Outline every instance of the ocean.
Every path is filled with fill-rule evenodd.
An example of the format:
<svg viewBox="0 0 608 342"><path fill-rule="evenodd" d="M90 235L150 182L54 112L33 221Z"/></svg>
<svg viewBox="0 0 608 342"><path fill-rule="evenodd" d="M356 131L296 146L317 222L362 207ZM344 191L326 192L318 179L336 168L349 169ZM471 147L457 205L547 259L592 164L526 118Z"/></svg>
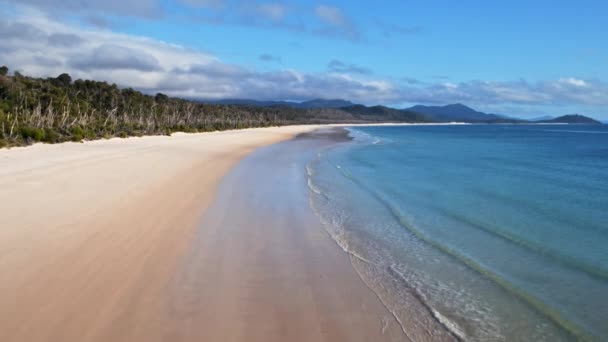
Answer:
<svg viewBox="0 0 608 342"><path fill-rule="evenodd" d="M599 125L414 125L349 128L353 140L323 151L307 167L311 206L337 244L347 252L360 277L394 315L411 338L432 340L446 332L453 338L470 341L523 341L608 340L608 127ZM442 326L446 331L428 331L433 326Z"/></svg>

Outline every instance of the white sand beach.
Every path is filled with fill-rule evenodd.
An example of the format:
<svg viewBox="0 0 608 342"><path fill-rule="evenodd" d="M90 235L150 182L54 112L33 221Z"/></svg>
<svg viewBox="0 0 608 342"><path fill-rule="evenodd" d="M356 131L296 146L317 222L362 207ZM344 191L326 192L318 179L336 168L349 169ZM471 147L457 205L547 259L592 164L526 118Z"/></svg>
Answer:
<svg viewBox="0 0 608 342"><path fill-rule="evenodd" d="M401 332L379 301L358 278L347 258L322 231L314 216L295 217L267 217L268 226L258 226L258 234L250 235L246 245L267 248L269 254L253 269L247 268L248 252L243 249L242 233L247 227L224 229L214 217L204 219L206 208L214 202L218 183L242 158L257 148L292 138L299 133L312 131L314 125L194 134L176 134L171 137L148 137L33 146L0 150L0 309L0 341L197 341L206 336L208 340L279 341L286 337L292 340L366 340L384 336L390 339L399 338ZM193 263L183 263L193 253L215 262L192 274L207 281L207 289L221 286L226 292L205 292L205 287L200 288L201 296L213 296L214 304L191 308L195 313L181 312L176 317L170 308L173 303L183 303L184 297L175 292L175 282ZM246 202L235 202L237 222L248 222ZM244 295L270 299L278 292L284 295L277 303L247 300ZM255 276L255 281L229 276L241 271ZM296 247L300 252L284 260L281 254ZM192 244L202 238L209 248L199 250ZM203 319L216 315L226 321ZM287 285L296 287L294 292L285 291ZM320 253L329 259L311 258ZM301 228L298 232L289 232L295 225ZM192 286L192 282L184 281L183 286ZM271 237L277 244L267 245ZM279 268L283 277L274 274Z"/></svg>

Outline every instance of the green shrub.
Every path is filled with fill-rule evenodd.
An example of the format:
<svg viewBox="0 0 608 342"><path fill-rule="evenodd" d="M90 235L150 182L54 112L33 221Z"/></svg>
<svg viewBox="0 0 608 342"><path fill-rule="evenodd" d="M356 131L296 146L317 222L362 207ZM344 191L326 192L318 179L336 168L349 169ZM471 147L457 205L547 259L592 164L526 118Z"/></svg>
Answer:
<svg viewBox="0 0 608 342"><path fill-rule="evenodd" d="M65 73L64 73L60 75L55 79L58 85L65 87L69 86L72 81L72 79L69 74Z"/></svg>
<svg viewBox="0 0 608 342"><path fill-rule="evenodd" d="M44 131L44 137L43 141L46 142L51 143L55 143L60 141L60 135L52 128L45 128Z"/></svg>
<svg viewBox="0 0 608 342"><path fill-rule="evenodd" d="M83 128L79 126L75 126L70 129L71 136L71 140L77 142L78 142L83 140L85 136L85 132Z"/></svg>
<svg viewBox="0 0 608 342"><path fill-rule="evenodd" d="M86 129L88 130L85 130L85 134L84 135L86 139L91 140L95 139L97 138L97 134L94 130L90 129Z"/></svg>
<svg viewBox="0 0 608 342"><path fill-rule="evenodd" d="M45 138L45 133L43 129L30 127L21 127L20 129L20 133L23 139L28 142L31 141L43 141Z"/></svg>

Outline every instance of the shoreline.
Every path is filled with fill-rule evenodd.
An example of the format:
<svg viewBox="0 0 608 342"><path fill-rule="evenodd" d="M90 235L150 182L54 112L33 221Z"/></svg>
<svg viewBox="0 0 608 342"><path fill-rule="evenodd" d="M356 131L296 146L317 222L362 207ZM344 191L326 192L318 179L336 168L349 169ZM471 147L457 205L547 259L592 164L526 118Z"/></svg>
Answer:
<svg viewBox="0 0 608 342"><path fill-rule="evenodd" d="M491 221L473 206L459 205L458 201L473 192L470 201L483 201L481 189L489 194L501 193L501 189L482 182L468 183L469 167L486 172L493 165L483 159L477 164L467 161L477 158L464 148L459 157L459 148L452 134L439 135L447 130L438 127L432 130L397 131L363 130L359 145L336 150L319 157L311 167L310 175L315 209L328 225L332 236L344 250L353 255L354 266L392 308L408 308L401 312L404 322L421 321L421 314L411 315L412 307L408 293L418 296L430 314L455 335L465 340L520 339L532 336L558 341L574 339L591 340L603 335L601 321L589 316L577 305L565 306L562 300L569 297L567 292L559 292L562 281L572 288L587 287L587 294L576 298L581 303L593 303L593 293L601 293L603 286L600 279L588 279L585 270L573 268L545 252L555 244L529 246L535 241L533 236L526 241L520 234L517 245L500 234L510 221L510 204L498 200L490 201L501 225ZM477 137L494 136L501 128L485 131L483 127L469 127L467 132L472 136L465 145L481 156L494 155L504 147L499 143L492 145ZM526 272L545 280L544 287L561 297L544 296L550 291L540 291L536 284L522 282L519 274L504 266L503 259L518 265L526 264ZM528 203L525 192L514 191L513 195L523 208ZM509 134L508 138L529 132L526 136L540 137L525 127ZM524 226L536 218L523 213L515 223ZM468 245L458 250L450 241L461 242L458 235L466 237ZM512 165L520 165L512 154L504 163L506 171ZM540 141L557 141L556 136L543 134ZM531 173L542 168L540 164L533 164L525 170ZM555 179L568 184L569 178L562 176ZM490 262L492 253L503 257ZM601 251L600 242L589 247ZM443 171L452 168L459 170L451 174ZM440 182L438 173L450 181ZM542 229L545 221L540 219L537 224ZM406 328L409 334L415 330L415 326ZM505 178L496 176L498 185ZM487 250L477 245L492 245ZM445 158L456 154L460 159ZM377 144L385 139L390 143ZM577 251L564 248L564 252ZM453 150L447 147L455 143ZM390 286L396 280L398 286Z"/></svg>
<svg viewBox="0 0 608 342"><path fill-rule="evenodd" d="M414 295L393 303L389 292L408 286L398 281L378 283L360 272L378 275L371 264L344 248L327 227L328 223L313 204L308 163L326 149L351 140L349 127L372 126L412 126L421 124L340 124L278 127L95 140L82 143L38 144L21 148L0 149L0 199L4 204L0 212L0 328L0 340L55 341L155 341L228 340L232 341L389 340L460 340L462 331L450 327L451 322ZM427 328L417 326L421 319Z"/></svg>
<svg viewBox="0 0 608 342"><path fill-rule="evenodd" d="M36 145L21 149L0 150L0 198L3 204L0 214L0 318L1 340L54 341L83 341L130 340L137 336L150 336L163 341L163 333L152 328L163 322L159 315L163 304L163 292L205 209L213 200L217 185L226 173L243 158L257 148L292 138L318 126L297 126L181 135L170 137L148 137L50 145Z"/></svg>
<svg viewBox="0 0 608 342"><path fill-rule="evenodd" d="M396 318L384 305L381 300L365 283L351 263L349 255L343 252L327 232L309 204L309 195L306 165L317 153L338 143L350 141L346 131L337 132L332 128L301 134L293 139L259 149L246 157L222 180L217 197L206 213L186 256L181 270L174 279L168 297L169 317L181 319L171 325L171 337L176 340L249 341L401 341L410 339Z"/></svg>
<svg viewBox="0 0 608 342"><path fill-rule="evenodd" d="M307 128L314 129L314 127L330 127L385 126L422 126L465 125L470 125L475 123L456 122L442 123L419 123L387 122L385 123L347 123L325 124L307 124L280 126L256 127L237 129L221 130L195 133L181 132L174 132L169 135L148 135L119 137L101 138L89 140L75 141L64 141L55 143L51 143L38 141L31 144L23 145L6 146L0 147L0 152L9 150L13 151L26 149L34 147L39 148L42 146L54 146L86 145L100 143L113 143L126 142L134 140L147 139L162 139L189 136L213 135L225 133L243 132L259 130L273 130L285 128L298 128L305 129Z"/></svg>

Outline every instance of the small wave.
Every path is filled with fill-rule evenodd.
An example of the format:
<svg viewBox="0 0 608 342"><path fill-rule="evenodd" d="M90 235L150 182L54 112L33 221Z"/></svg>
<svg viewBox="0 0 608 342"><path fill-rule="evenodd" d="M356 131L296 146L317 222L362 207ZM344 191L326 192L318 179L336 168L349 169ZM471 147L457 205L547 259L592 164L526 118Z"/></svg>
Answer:
<svg viewBox="0 0 608 342"><path fill-rule="evenodd" d="M307 176L310 177L314 174L314 172L311 165L309 164L307 165L306 166Z"/></svg>
<svg viewBox="0 0 608 342"><path fill-rule="evenodd" d="M427 303L414 287L409 286L409 283L407 279L402 273L398 271L395 265L391 265L388 269L389 273L398 278L404 283L410 292L427 311L447 330L459 339L464 340L466 339L466 335L463 330L456 323L451 321L441 314L434 308Z"/></svg>
<svg viewBox="0 0 608 342"><path fill-rule="evenodd" d="M488 269L482 267L479 263L447 246L443 245L427 236L420 230L411 224L396 206L384 199L380 194L376 193L376 197L387 206L400 224L414 234L417 238L465 265L470 269L485 277L502 288L506 291L518 297L531 308L535 310L542 315L548 318L559 326L577 340L593 340L590 336L579 327L572 322L563 317L559 312L538 299L513 285L504 278Z"/></svg>
<svg viewBox="0 0 608 342"><path fill-rule="evenodd" d="M382 142L382 139L378 137L363 131L355 129L356 128L346 128L349 132L349 136L356 142L363 143L371 143L372 145L376 145Z"/></svg>
<svg viewBox="0 0 608 342"><path fill-rule="evenodd" d="M459 338L464 340L466 336L465 336L464 332L456 323L451 321L446 317L436 310L431 308L432 312L432 313L437 320L443 324L446 328L459 337Z"/></svg>
<svg viewBox="0 0 608 342"><path fill-rule="evenodd" d="M318 217L326 231L332 240L346 253L352 257L360 261L371 265L375 265L375 263L361 255L351 248L350 248L348 240L345 236L345 231L342 226L341 222L335 222L340 220L335 220L332 222L324 218L324 214L323 216L316 207L312 198L309 199L310 206L317 217ZM325 195L324 197L326 200L327 198Z"/></svg>
<svg viewBox="0 0 608 342"><path fill-rule="evenodd" d="M544 256L572 269L602 280L608 280L608 271L594 266L564 254L560 253L552 248L544 246L511 233L491 223L480 221L468 216L456 213L440 207L433 208L447 217L484 232L520 247L530 252Z"/></svg>
<svg viewBox="0 0 608 342"><path fill-rule="evenodd" d="M310 163L306 165L307 179L307 184L309 189L314 193L328 200L328 196L318 187L313 183L312 176L314 175L314 171Z"/></svg>
<svg viewBox="0 0 608 342"><path fill-rule="evenodd" d="M318 195L322 196L326 198L328 197L317 187L313 184L311 179L309 177L308 182L308 186L310 190Z"/></svg>
<svg viewBox="0 0 608 342"><path fill-rule="evenodd" d="M381 204L385 206L400 225L412 233L416 238L464 265L488 279L508 292L519 298L531 308L552 321L577 340L594 340L587 333L575 324L562 316L559 312L538 299L513 285L504 278L488 269L484 268L478 263L472 259L429 237L421 230L413 225L409 221L399 208L375 189L371 189L364 184L358 179L346 171L342 169L340 173L378 200Z"/></svg>
<svg viewBox="0 0 608 342"><path fill-rule="evenodd" d="M399 316L395 311L370 284L366 278L356 266L352 262L359 261L372 267L383 270L404 285L408 293L416 302L424 310L428 313L430 319L434 319L439 325L443 326L446 334L456 340L461 340L460 331L453 331L450 326L446 325L433 314L434 310L426 303L421 295L416 290L416 289L408 284L406 278L399 274L396 269L363 256L350 246L348 234L344 226L344 220L339 217L328 218L319 210L312 196L309 199L310 206L321 222L326 231L330 237L343 251L349 255L351 259L351 263L361 279L366 285L378 298L400 326L402 331L410 340L414 340L409 336L408 332ZM334 163L334 167L343 175L348 175L347 171ZM329 198L320 191L312 191L322 196L325 200L329 201ZM311 177L308 178L310 188L316 189ZM426 330L430 337L434 334L429 332L427 327L420 327Z"/></svg>
<svg viewBox="0 0 608 342"><path fill-rule="evenodd" d="M408 341L416 341L408 332L399 316L385 301L379 293L371 286L369 282L359 269L359 268L355 266L355 261L359 261L365 264L377 267L381 267L350 248L348 241L344 236L346 232L339 222L330 222L326 219L324 217L315 206L312 196L310 197L309 202L313 211L319 219L326 232L329 236L350 258L350 262L358 276L368 289L375 295L386 310L390 313L392 317L397 323ZM382 320L383 325L382 332L384 334L388 326L388 322L385 316Z"/></svg>

